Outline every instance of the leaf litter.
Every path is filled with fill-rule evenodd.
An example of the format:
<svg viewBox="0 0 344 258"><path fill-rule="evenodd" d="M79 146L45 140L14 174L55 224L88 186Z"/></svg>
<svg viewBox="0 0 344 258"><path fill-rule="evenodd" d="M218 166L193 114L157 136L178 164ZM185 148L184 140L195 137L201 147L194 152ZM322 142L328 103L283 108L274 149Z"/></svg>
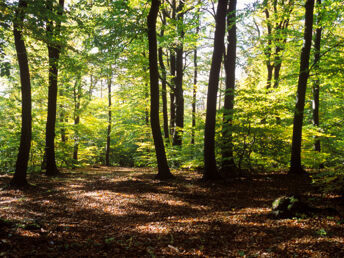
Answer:
<svg viewBox="0 0 344 258"><path fill-rule="evenodd" d="M0 198L0 257L48 256L53 257L97 257L101 256L116 257L188 257L286 257L297 256L332 257L344 257L344 228L342 218L322 216L276 220L270 214L272 200L287 193L296 187L315 205L335 208L343 215L343 203L334 195L320 196L307 180L291 179L283 172L253 175L236 179L220 184L202 182L200 173L187 171L175 171L176 178L169 181L160 181L153 179L156 172L152 169L140 168L98 167L64 171L63 177L52 179L36 174L31 174L29 180L34 186L21 190L7 188L11 175L0 175L0 183L2 187Z"/></svg>

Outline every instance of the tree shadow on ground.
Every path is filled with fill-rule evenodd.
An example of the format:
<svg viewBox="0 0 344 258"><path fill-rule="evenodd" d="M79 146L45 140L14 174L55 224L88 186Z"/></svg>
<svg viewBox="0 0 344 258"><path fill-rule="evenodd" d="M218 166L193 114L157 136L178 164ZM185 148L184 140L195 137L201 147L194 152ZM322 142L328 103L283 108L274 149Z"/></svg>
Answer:
<svg viewBox="0 0 344 258"><path fill-rule="evenodd" d="M153 179L155 171L143 171L137 170L133 172L115 168L104 170L91 170L66 173L63 178L50 179L43 177L35 178L35 188L27 191L20 191L9 189L1 192L1 200L7 200L8 209L0 209L0 216L13 219L16 225L28 219L36 221L40 228L30 230L16 226L5 229L2 238L9 242L1 247L11 251L14 256L56 256L60 257L81 256L199 256L220 256L233 257L242 255L279 256L308 255L333 256L341 254L338 248L343 242L343 225L336 225L336 219L320 218L316 219L272 220L269 215L269 208L273 199L285 193L289 187L283 175L267 175L238 179L226 185L199 182L199 175L180 171L176 180L161 182Z"/></svg>

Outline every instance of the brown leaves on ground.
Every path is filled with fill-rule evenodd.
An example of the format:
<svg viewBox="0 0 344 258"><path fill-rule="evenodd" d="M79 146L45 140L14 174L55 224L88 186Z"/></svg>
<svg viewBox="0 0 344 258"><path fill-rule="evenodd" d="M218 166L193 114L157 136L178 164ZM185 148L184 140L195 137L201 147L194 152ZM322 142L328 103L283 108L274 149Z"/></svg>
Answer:
<svg viewBox="0 0 344 258"><path fill-rule="evenodd" d="M289 257L297 256L328 257L344 257L344 227L339 217L322 217L273 220L269 214L272 201L279 196L283 195L298 184L298 189L302 189L302 193L319 206L331 206L343 213L342 207L336 201L335 196L322 197L314 193L309 184L299 180L289 180L286 174L264 174L234 180L226 184L213 184L199 181L201 175L194 172L174 172L176 179L164 182L154 180L155 171L149 169L117 168L100 167L83 169L72 171L65 171L63 177L55 178L48 178L42 175L32 175L29 180L34 186L24 190L17 190L5 187L11 178L7 175L1 175L0 180L2 187L0 198L0 256L11 257L25 256L58 257L88 257L92 256L125 257L199 256L204 257Z"/></svg>

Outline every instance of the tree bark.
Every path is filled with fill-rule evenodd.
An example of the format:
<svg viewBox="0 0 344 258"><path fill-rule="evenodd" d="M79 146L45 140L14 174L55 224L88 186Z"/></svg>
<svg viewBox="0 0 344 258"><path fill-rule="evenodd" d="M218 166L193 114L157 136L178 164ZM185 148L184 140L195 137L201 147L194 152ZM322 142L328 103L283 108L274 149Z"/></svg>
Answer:
<svg viewBox="0 0 344 258"><path fill-rule="evenodd" d="M176 114L175 97L175 85L176 67L176 63L174 50L171 50L170 57L170 68L171 80L170 103L170 133L173 138L175 131L175 118Z"/></svg>
<svg viewBox="0 0 344 258"><path fill-rule="evenodd" d="M162 47L159 47L158 53L159 57L159 63L161 71L162 79L161 78L162 92L162 104L163 118L163 122L164 138L165 138L168 143L169 141L169 133L168 120L167 99L167 86L166 88L167 80L167 74L166 69L163 58L164 53ZM161 19L163 25L161 29L160 36L163 37L164 35L164 27L166 24L166 18L164 12Z"/></svg>
<svg viewBox="0 0 344 258"><path fill-rule="evenodd" d="M312 41L313 14L314 6L314 0L307 0L305 8L306 9L305 20L304 40L304 44L301 52L300 63L300 67L297 91L297 96L294 117L292 142L291 157L290 167L289 174L300 174L304 173L301 163L301 153L302 131L303 119L307 82L309 75L309 60Z"/></svg>
<svg viewBox="0 0 344 258"><path fill-rule="evenodd" d="M179 4L177 8L177 28L178 36L180 41L177 46L176 51L176 72L175 85L176 115L175 119L176 127L174 134L173 141L173 146L181 146L182 142L184 123L184 106L183 83L183 41L185 32L183 27L184 17L184 11L183 13L184 5L184 0L180 0Z"/></svg>
<svg viewBox="0 0 344 258"><path fill-rule="evenodd" d="M19 0L18 7L15 13L13 24L13 31L17 56L20 72L21 87L22 101L22 111L21 134L19 150L16 163L15 172L10 184L15 187L23 187L29 185L26 178L30 151L32 132L32 118L31 109L32 111L30 74L29 69L27 53L25 43L23 39L22 32L25 10L27 7L27 2L24 0Z"/></svg>
<svg viewBox="0 0 344 258"><path fill-rule="evenodd" d="M266 17L267 25L268 39L267 46L264 52L266 56L267 76L266 88L268 89L271 88L273 72L273 66L271 61L272 49L272 26L270 20L270 13L269 13L267 0L265 0L264 3L263 2L265 8L264 11Z"/></svg>
<svg viewBox="0 0 344 258"><path fill-rule="evenodd" d="M223 143L222 154L222 171L231 174L234 172L235 167L233 151L232 125L233 119L234 98L235 84L236 55L236 41L237 43L236 34L236 0L230 0L229 5L227 17L228 39L227 53L224 60L225 60L226 84L224 103L223 125L222 136Z"/></svg>
<svg viewBox="0 0 344 258"><path fill-rule="evenodd" d="M197 93L198 75L198 71L197 52L197 46L194 50L194 82L193 86L192 105L192 123L191 140L191 144L195 144L195 138L196 120L196 109ZM200 32L199 31L199 25L196 30L197 31L196 33Z"/></svg>
<svg viewBox="0 0 344 258"><path fill-rule="evenodd" d="M208 88L207 99L207 105L206 116L205 129L204 152L204 169L203 180L213 180L220 179L221 177L218 172L216 165L215 150L215 136L216 114L216 105L220 71L223 52L224 52L224 46L225 26L227 6L228 0L219 0L217 8L216 17L216 23L214 45L214 49L212 58L212 62L210 71Z"/></svg>
<svg viewBox="0 0 344 258"><path fill-rule="evenodd" d="M111 93L112 80L112 76L110 75L108 79L108 121L107 132L106 151L105 164L106 166L110 166L110 149L111 135L112 117L112 113L111 108L112 104L111 101L111 97L112 91ZM112 70L110 73L112 74Z"/></svg>
<svg viewBox="0 0 344 258"><path fill-rule="evenodd" d="M321 19L320 14L317 17L317 27L315 36L314 47L314 62L315 78L312 89L313 95L312 111L313 124L316 128L320 126L319 117L319 106L320 102L319 100L320 90L319 69L320 56L321 44L321 38L322 28L320 24ZM314 142L314 150L318 152L321 152L321 145L319 137L316 136ZM317 5L321 7L321 0L317 0Z"/></svg>
<svg viewBox="0 0 344 258"><path fill-rule="evenodd" d="M73 160L73 167L77 167L76 166L78 162L79 138L80 139L79 133L80 115L80 111L81 91L81 76L78 76L75 83L74 88L74 141Z"/></svg>
<svg viewBox="0 0 344 258"><path fill-rule="evenodd" d="M162 86L162 101L163 121L164 137L168 142L169 138L168 117L167 104L167 96L166 81L167 77L166 68L163 61L163 52L162 47L159 47L159 51L158 49L159 55L159 62L162 73L162 78L161 82ZM163 33L164 32L160 33L163 34Z"/></svg>
<svg viewBox="0 0 344 258"><path fill-rule="evenodd" d="M150 81L151 102L150 100L151 111L150 114L152 131L156 154L158 166L158 173L156 176L157 179L168 179L173 177L169 169L166 157L165 149L160 127L159 114L159 76L157 59L157 50L156 27L156 22L160 4L160 0L152 0L151 8L147 20L148 33L149 51L149 59Z"/></svg>
<svg viewBox="0 0 344 258"><path fill-rule="evenodd" d="M54 142L55 136L55 132L57 101L58 65L61 47L56 38L60 35L61 25L61 20L56 21L55 28L52 20L48 20L46 30L48 39L47 48L48 46L49 68L49 78L48 101L48 110L46 128L46 137L45 152L45 156L42 167L46 169L46 176L52 176L60 174L59 170L57 168L55 156L55 146ZM57 12L58 16L62 16L64 5L64 0L59 0L59 4ZM47 3L47 9L51 11L53 10L53 2L48 0Z"/></svg>

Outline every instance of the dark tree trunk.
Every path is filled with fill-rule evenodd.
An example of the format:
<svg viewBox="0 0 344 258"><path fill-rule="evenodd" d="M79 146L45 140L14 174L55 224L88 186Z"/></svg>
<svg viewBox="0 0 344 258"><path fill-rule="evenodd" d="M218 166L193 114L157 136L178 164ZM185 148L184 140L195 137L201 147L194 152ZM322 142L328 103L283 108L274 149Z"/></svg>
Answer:
<svg viewBox="0 0 344 258"><path fill-rule="evenodd" d="M296 101L293 126L292 148L291 151L291 161L289 173L292 174L300 174L305 173L301 165L301 153L302 131L303 119L307 82L309 75L309 60L312 41L313 12L314 8L314 0L307 0L305 8L306 9L305 20L304 43L301 53L300 62L300 67Z"/></svg>
<svg viewBox="0 0 344 258"><path fill-rule="evenodd" d="M266 18L267 24L268 40L266 50L265 48L264 52L266 56L267 76L266 88L268 89L271 88L272 83L273 71L273 66L271 61L272 49L272 26L270 20L270 15L267 4L267 0L265 0L263 4L264 4L265 10L264 10Z"/></svg>
<svg viewBox="0 0 344 258"><path fill-rule="evenodd" d="M145 124L148 125L149 125L149 115L150 117L149 111L149 107L146 107L145 112ZM148 84L145 84L145 98L148 102L149 95L149 91Z"/></svg>
<svg viewBox="0 0 344 258"><path fill-rule="evenodd" d="M167 74L165 65L163 59L163 55L164 55L162 47L159 47L158 53L159 57L159 62L162 75L161 83L162 87L162 104L163 118L163 122L164 138L165 138L168 143L169 141L169 136L168 119L167 100L167 91L166 87L167 81ZM160 34L161 37L165 36L164 35L164 27L166 24L166 18L164 14L162 14L162 22L163 26L162 26Z"/></svg>
<svg viewBox="0 0 344 258"><path fill-rule="evenodd" d="M191 144L195 144L195 139L196 121L196 106L197 96L198 72L198 62L197 57L198 59L198 54L197 45L194 50L194 78L193 85L192 104L192 121L191 140ZM196 35L198 35L200 30L200 17L199 13L200 9L198 7L196 18L197 25L196 30ZM198 1L199 5L201 2L202 1Z"/></svg>
<svg viewBox="0 0 344 258"><path fill-rule="evenodd" d="M162 86L162 100L163 122L164 136L167 141L168 141L169 137L168 118L167 103L167 96L166 81L167 77L166 68L163 61L163 52L162 47L160 47L158 53L159 51L159 62L162 73L162 78L161 82Z"/></svg>
<svg viewBox="0 0 344 258"><path fill-rule="evenodd" d="M225 65L224 63L226 74L226 86L224 102L223 126L222 135L223 144L222 153L222 171L231 174L235 168L234 158L233 153L233 145L232 128L233 114L234 102L235 80L236 56L236 0L230 0L229 5L227 19L228 29L228 40L227 53L225 56Z"/></svg>
<svg viewBox="0 0 344 258"><path fill-rule="evenodd" d="M172 50L170 54L170 66L171 80L170 103L170 133L173 138L175 131L175 118L176 114L175 95L175 83L176 69L176 65L175 54L173 50Z"/></svg>
<svg viewBox="0 0 344 258"><path fill-rule="evenodd" d="M184 123L184 106L183 83L183 48L184 30L183 26L184 14L183 10L184 8L184 0L180 0L177 10L177 28L178 36L180 41L176 49L176 73L175 86L176 114L175 121L176 129L174 133L173 141L173 145L177 146L181 146L182 142Z"/></svg>
<svg viewBox="0 0 344 258"><path fill-rule="evenodd" d="M73 167L75 167L77 165L78 161L78 157L79 141L80 137L79 136L79 131L80 115L80 111L81 91L81 77L77 77L74 88L74 141L73 160Z"/></svg>
<svg viewBox="0 0 344 258"><path fill-rule="evenodd" d="M196 120L196 110L197 92L198 76L198 72L197 53L197 46L194 50L194 83L193 87L192 106L192 119L191 144L195 144L195 138ZM199 26L198 26L196 31L197 35L199 31Z"/></svg>
<svg viewBox="0 0 344 258"><path fill-rule="evenodd" d="M108 123L107 132L106 151L105 164L106 166L110 166L110 151L111 133L112 117L111 104L112 106L111 99L111 91L112 81L112 77L111 75L108 79Z"/></svg>
<svg viewBox="0 0 344 258"><path fill-rule="evenodd" d="M204 169L203 180L215 180L221 178L218 172L216 164L215 153L215 136L216 114L216 105L218 88L219 80L219 75L221 66L222 56L224 52L224 46L225 26L227 6L228 0L219 0L217 8L216 17L216 23L214 44L214 48L209 78L207 101L206 119L205 126L204 154Z"/></svg>
<svg viewBox="0 0 344 258"><path fill-rule="evenodd" d="M279 84L280 72L282 64L282 59L280 55L281 48L279 47L276 48L274 63L274 88L278 88Z"/></svg>
<svg viewBox="0 0 344 258"><path fill-rule="evenodd" d="M32 108L31 99L31 88L30 77L27 53L25 43L23 39L22 32L25 9L27 6L27 2L24 0L19 0L18 7L15 13L13 24L13 31L17 56L20 72L21 87L22 101L22 111L21 134L19 150L16 163L15 172L10 184L15 187L22 187L28 185L27 179L26 178L30 151L32 132L32 117L31 112Z"/></svg>
<svg viewBox="0 0 344 258"><path fill-rule="evenodd" d="M60 33L61 25L61 20L56 21L55 27L53 21L49 20L47 23L47 28L46 28L48 40L47 47L48 47L49 65L49 78L48 101L48 111L46 127L46 136L45 153L45 157L43 162L43 166L46 170L46 176L52 176L57 175L60 173L56 165L54 140L55 138L56 111L57 95L58 73L58 65L61 47L57 41L56 37L58 37ZM59 0L58 15L62 16L64 5L64 0ZM53 10L53 1L47 1L47 9L51 11Z"/></svg>
<svg viewBox="0 0 344 258"><path fill-rule="evenodd" d="M149 66L150 74L151 110L150 114L152 131L156 154L158 166L158 173L156 176L157 179L168 179L173 177L169 169L166 157L164 144L162 136L160 127L159 114L159 76L157 59L157 50L156 27L156 22L160 4L160 0L152 0L151 8L147 20L148 33L149 51Z"/></svg>
<svg viewBox="0 0 344 258"><path fill-rule="evenodd" d="M61 142L64 143L66 142L67 138L66 136L65 121L66 118L65 117L66 115L65 108L63 104L60 104L60 108L59 106L60 112L59 116L60 124ZM64 96L64 91L61 89L60 88L59 94L61 97Z"/></svg>
<svg viewBox="0 0 344 258"><path fill-rule="evenodd" d="M320 15L318 15L317 20L317 24L318 26L316 30L314 45L314 64L315 76L315 80L313 83L312 91L313 93L313 103L312 107L313 115L313 125L317 127L321 126L320 125L319 118L319 96L320 90L319 69L320 56L321 44L321 38L322 28L320 25L321 19ZM315 137L314 145L314 149L315 151L320 152L321 150L321 146L319 137ZM317 5L321 6L321 0L317 0Z"/></svg>

